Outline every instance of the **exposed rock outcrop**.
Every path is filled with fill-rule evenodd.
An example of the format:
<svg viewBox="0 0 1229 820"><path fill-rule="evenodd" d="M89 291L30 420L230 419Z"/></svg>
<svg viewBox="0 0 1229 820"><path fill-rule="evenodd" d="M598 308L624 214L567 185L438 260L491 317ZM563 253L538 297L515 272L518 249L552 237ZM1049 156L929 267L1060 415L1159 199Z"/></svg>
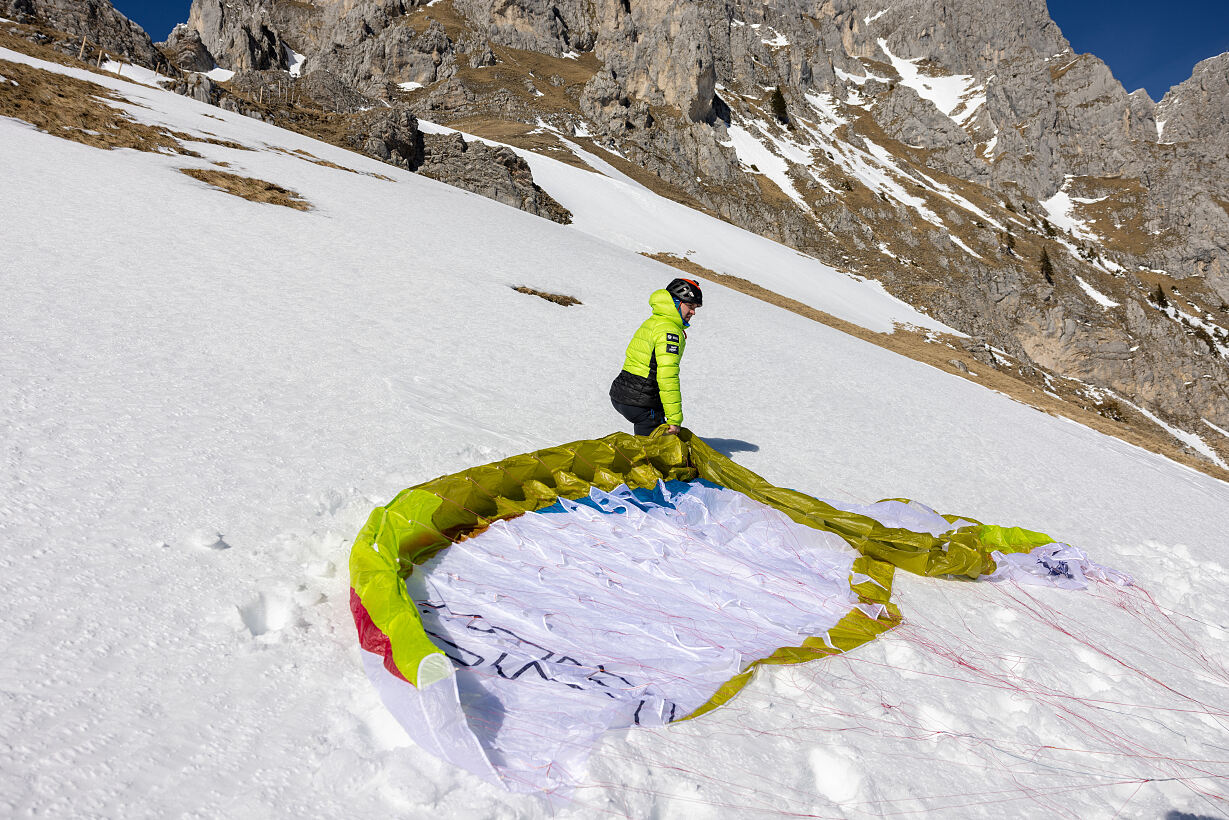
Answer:
<svg viewBox="0 0 1229 820"><path fill-rule="evenodd" d="M207 72L214 68L216 61L203 42L199 32L182 24L174 28L166 41L156 44L170 62L187 72Z"/></svg>
<svg viewBox="0 0 1229 820"><path fill-rule="evenodd" d="M507 147L495 147L474 141L467 141L459 134L446 135L425 135L424 161L416 168L421 174L565 225L571 222L571 213L534 183L531 170L523 158Z"/></svg>
<svg viewBox="0 0 1229 820"><path fill-rule="evenodd" d="M407 23L407 15L422 5L411 0L390 0L362 3L333 1L312 4L253 0L194 0L187 25L198 32L204 44L222 67L234 70L289 69L297 53L306 59L298 71L326 70L365 94L386 98L388 86L406 83L429 84L454 73L458 51L440 23L426 24L420 31Z"/></svg>
<svg viewBox="0 0 1229 820"><path fill-rule="evenodd" d="M1160 137L1160 162L1151 180L1155 196L1148 198L1148 214L1162 229L1170 228L1176 241L1155 254L1162 264L1187 275L1203 276L1223 302L1229 302L1229 52L1198 63L1189 79L1170 90L1155 110Z"/></svg>
<svg viewBox="0 0 1229 820"><path fill-rule="evenodd" d="M172 89L177 93L207 104L218 104L220 97L218 86L207 76L201 73L189 72L176 82Z"/></svg>
<svg viewBox="0 0 1229 820"><path fill-rule="evenodd" d="M0 16L24 23L38 23L77 37L87 37L99 48L114 57L121 58L152 68L163 62L163 58L142 28L114 9L109 0L0 0Z"/></svg>
<svg viewBox="0 0 1229 820"><path fill-rule="evenodd" d="M219 64L231 70L259 70L288 68L286 48L277 32L279 26L273 21L270 8L273 4L262 0L241 0L234 2L218 0L214 2L193 2L187 26L198 34L205 47ZM296 4L280 4L289 7Z"/></svg>
<svg viewBox="0 0 1229 820"><path fill-rule="evenodd" d="M348 140L362 152L410 170L417 170L422 163L424 155L424 138L418 127L417 118L405 108L380 108L365 113L349 123Z"/></svg>
<svg viewBox="0 0 1229 820"><path fill-rule="evenodd" d="M493 147L480 142L466 140L459 134L444 135L424 134L419 130L416 117L406 109L394 107L375 109L360 115L350 123L348 140L364 153L451 185L563 224L571 223L571 213L534 183L531 170L523 158L507 147Z"/></svg>

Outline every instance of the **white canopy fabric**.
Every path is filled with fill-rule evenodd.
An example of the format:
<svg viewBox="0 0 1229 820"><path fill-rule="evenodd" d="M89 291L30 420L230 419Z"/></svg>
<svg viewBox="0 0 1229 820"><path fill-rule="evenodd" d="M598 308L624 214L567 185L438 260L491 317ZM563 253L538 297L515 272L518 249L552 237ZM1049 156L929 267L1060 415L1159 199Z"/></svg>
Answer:
<svg viewBox="0 0 1229 820"><path fill-rule="evenodd" d="M997 571L980 579L994 582L1011 581L1027 585L1051 586L1071 590L1081 590L1087 588L1092 580L1109 582L1119 586L1133 586L1133 578L1128 574L1099 564L1091 560L1084 550L1058 542L1037 547L1028 553L1003 554L997 551L992 553Z"/></svg>
<svg viewBox="0 0 1229 820"><path fill-rule="evenodd" d="M700 480L659 482L654 490L592 489L589 496L496 522L476 536L457 542L414 571L406 583L430 640L447 654L455 675L419 674L419 680L438 680L419 689L392 675L377 654L364 653L365 665L388 707L417 743L441 758L515 791L539 793L563 803L583 777L589 754L605 731L637 726L661 727L702 707L724 683L779 648L800 646L808 636L822 637L855 607L874 619L885 613L882 605L861 603L849 587L870 579L851 570L858 553L839 535L798 524L781 512L739 492ZM993 553L999 569L985 578L1081 589L1091 578L1129 584L1129 577L1093 563L1079 550L1056 542L1023 554ZM973 522L950 522L921 503L894 501L862 504L828 501L834 507L873 518L886 526L938 535Z"/></svg>
<svg viewBox="0 0 1229 820"><path fill-rule="evenodd" d="M419 744L478 774L497 774L511 790L550 792L562 797L583 774L585 760L604 731L634 726L660 726L694 711L751 662L812 636L822 636L856 605L875 618L883 608L859 603L849 584L856 552L839 536L797 524L778 511L734 491L698 481L661 483L651 492L620 487L609 493L594 488L587 500L562 500L542 511L499 521L478 536L457 543L415 571L407 583L431 638L455 663L456 677L419 690L406 686L380 686L383 696L401 701L395 708ZM459 711L477 743L456 741ZM420 726L428 714L436 725L450 727L447 738ZM375 663L367 665L372 675L392 677ZM454 685L457 706L449 706Z"/></svg>

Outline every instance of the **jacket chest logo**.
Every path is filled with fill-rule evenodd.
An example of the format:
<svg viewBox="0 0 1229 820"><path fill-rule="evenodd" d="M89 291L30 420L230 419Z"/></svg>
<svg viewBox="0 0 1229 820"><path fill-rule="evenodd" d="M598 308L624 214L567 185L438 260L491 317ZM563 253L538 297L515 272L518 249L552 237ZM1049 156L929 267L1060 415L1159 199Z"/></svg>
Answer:
<svg viewBox="0 0 1229 820"><path fill-rule="evenodd" d="M678 334L670 333L666 333L666 340L669 342L675 342L675 343L679 342L679 338Z"/></svg>

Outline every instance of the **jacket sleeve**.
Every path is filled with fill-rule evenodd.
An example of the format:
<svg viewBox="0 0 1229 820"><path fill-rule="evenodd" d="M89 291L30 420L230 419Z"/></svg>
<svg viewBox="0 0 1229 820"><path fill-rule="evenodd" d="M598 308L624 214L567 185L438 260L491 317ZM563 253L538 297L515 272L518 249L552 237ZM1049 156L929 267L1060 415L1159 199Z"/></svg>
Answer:
<svg viewBox="0 0 1229 820"><path fill-rule="evenodd" d="M659 393L667 423L680 426L683 422L682 400L679 376L681 356L686 343L681 334L658 327L654 340L654 353L657 365L657 381Z"/></svg>

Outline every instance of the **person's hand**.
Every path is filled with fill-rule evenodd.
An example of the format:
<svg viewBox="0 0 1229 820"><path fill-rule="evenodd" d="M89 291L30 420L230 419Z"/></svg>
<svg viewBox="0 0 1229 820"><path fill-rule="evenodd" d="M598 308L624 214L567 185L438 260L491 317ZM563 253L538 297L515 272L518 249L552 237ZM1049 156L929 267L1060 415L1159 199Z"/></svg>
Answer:
<svg viewBox="0 0 1229 820"><path fill-rule="evenodd" d="M667 427L666 432L667 435L677 435L680 430L680 426L671 424Z"/></svg>

